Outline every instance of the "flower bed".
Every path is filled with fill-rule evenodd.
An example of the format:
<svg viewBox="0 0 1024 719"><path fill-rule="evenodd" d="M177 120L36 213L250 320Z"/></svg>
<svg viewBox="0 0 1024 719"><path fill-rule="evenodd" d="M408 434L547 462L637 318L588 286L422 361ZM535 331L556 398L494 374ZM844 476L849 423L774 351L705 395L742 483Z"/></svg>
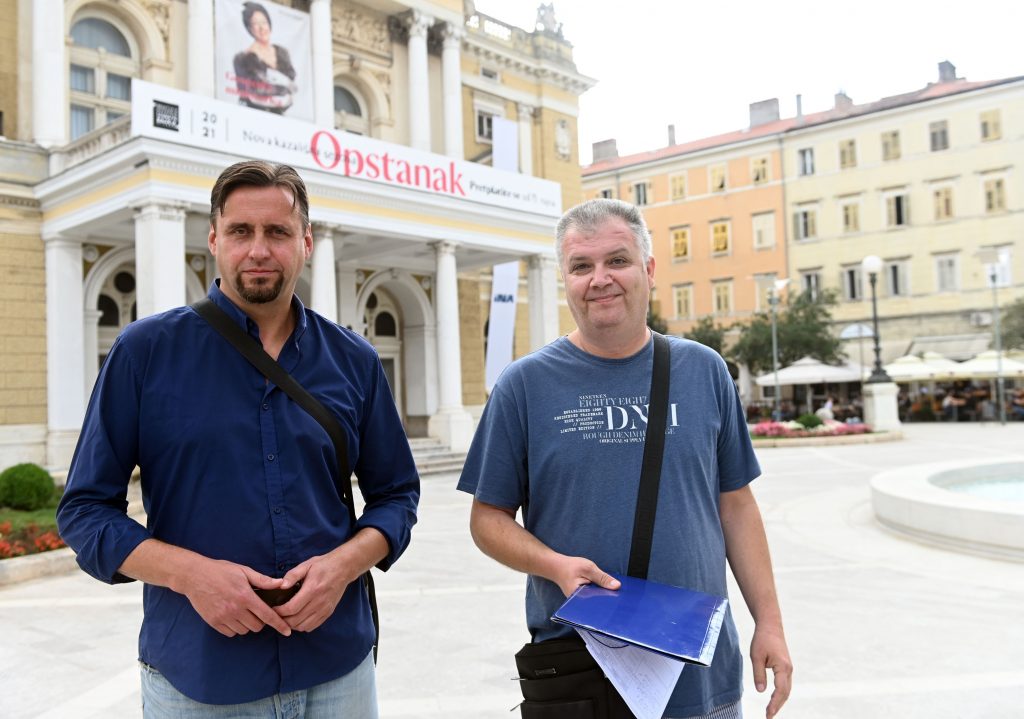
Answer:
<svg viewBox="0 0 1024 719"><path fill-rule="evenodd" d="M13 531L11 522L3 522L0 526L0 559L4 559L43 552L61 548L66 545L56 532L51 529L42 529L37 525L32 523Z"/></svg>
<svg viewBox="0 0 1024 719"><path fill-rule="evenodd" d="M863 423L849 424L833 420L826 420L820 426L809 429L796 421L784 422L764 421L751 428L750 433L753 438L783 438L828 437L867 434L872 432L871 428Z"/></svg>

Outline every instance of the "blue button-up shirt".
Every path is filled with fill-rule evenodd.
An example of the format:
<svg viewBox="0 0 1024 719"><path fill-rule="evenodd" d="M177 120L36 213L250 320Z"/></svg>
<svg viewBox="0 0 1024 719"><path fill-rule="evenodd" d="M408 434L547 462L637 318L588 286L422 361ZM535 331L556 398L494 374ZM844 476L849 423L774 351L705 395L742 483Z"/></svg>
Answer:
<svg viewBox="0 0 1024 719"><path fill-rule="evenodd" d="M407 547L419 497L419 481L409 446L377 354L364 339L306 309L295 297L296 328L278 356L278 362L337 417L348 436L348 456L366 505L354 528L342 498L335 453L329 436L310 415L264 377L190 307L179 308L130 324L115 341L96 382L58 513L59 530L84 571L107 583L131 581L117 571L129 554L146 538L156 538L212 558L233 561L275 578L309 558L332 551L363 527L377 528L389 542L389 555L377 566L385 571ZM271 629L228 638L206 625L183 594L146 584L139 655L186 695L203 703L239 703L312 686L345 675L367 656L375 635L363 582L350 584L332 616L314 631L285 637ZM126 515L128 479L136 464L140 468L143 502L149 518L145 527ZM214 285L209 296L251 335L259 339L258 327Z"/></svg>

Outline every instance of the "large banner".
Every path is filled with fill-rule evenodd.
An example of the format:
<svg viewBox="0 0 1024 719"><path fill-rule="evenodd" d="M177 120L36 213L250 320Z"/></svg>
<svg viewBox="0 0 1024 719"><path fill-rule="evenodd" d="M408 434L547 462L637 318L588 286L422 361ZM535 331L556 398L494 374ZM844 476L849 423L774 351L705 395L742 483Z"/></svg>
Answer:
<svg viewBox="0 0 1024 719"><path fill-rule="evenodd" d="M244 158L257 158L335 174L349 178L557 218L561 213L561 188L556 182L497 170L472 162L458 160L338 130L317 128L314 124L255 110L139 80L132 79L132 134L235 155Z"/></svg>
<svg viewBox="0 0 1024 719"><path fill-rule="evenodd" d="M519 281L519 261L514 261L493 266L492 285L485 365L485 388L489 394L501 373L513 359L516 306Z"/></svg>
<svg viewBox="0 0 1024 719"><path fill-rule="evenodd" d="M215 10L216 44L216 98L272 113L310 121L314 120L310 19L308 14L270 1L216 0Z"/></svg>

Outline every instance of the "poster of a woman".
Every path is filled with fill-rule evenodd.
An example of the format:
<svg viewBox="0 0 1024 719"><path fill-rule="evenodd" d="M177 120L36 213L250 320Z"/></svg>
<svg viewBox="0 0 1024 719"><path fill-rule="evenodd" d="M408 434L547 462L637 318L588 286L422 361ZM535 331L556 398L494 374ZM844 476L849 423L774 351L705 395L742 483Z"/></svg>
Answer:
<svg viewBox="0 0 1024 719"><path fill-rule="evenodd" d="M219 84L218 98L232 100L252 108L303 119L312 119L312 99L308 91L310 74L309 41L309 15L264 0L260 2L231 0L218 0L217 8ZM289 52L289 47L298 52Z"/></svg>

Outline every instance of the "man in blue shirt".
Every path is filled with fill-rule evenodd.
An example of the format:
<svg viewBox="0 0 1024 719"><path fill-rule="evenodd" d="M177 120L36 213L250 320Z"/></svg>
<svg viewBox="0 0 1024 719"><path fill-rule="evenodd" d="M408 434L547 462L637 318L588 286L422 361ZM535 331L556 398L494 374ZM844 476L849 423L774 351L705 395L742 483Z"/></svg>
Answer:
<svg viewBox="0 0 1024 719"><path fill-rule="evenodd" d="M292 292L313 247L306 190L301 179L291 167L253 161L227 167L212 189L209 245L221 276L208 296L334 414L346 432L348 457L366 504L360 519L351 527L332 441L319 423L258 371L189 306L131 323L117 339L96 382L58 513L59 530L85 571L104 582L144 581L144 616L139 645L145 718L231 716L377 717L372 654L374 627L362 576L372 565L386 571L407 547L419 497L419 482L409 446L376 353L364 339L306 309ZM125 515L129 474L138 465L148 524L144 527ZM299 589L287 602L273 608L259 598L254 589L294 590Z"/></svg>
<svg viewBox="0 0 1024 719"><path fill-rule="evenodd" d="M592 582L613 590L620 584L605 572L627 573L646 429L654 341L645 321L656 266L642 215L636 207L617 200L598 199L570 209L558 223L556 247L569 306L578 327L574 331L506 368L488 400L458 487L474 495L470 526L477 545L489 556L528 575L526 606L528 627L534 642L572 636L573 630L550 620L551 615L578 586ZM671 360L664 454L648 579L725 596L727 559L756 624L750 651L757 691L767 689L766 668L773 670L774 689L765 714L772 719L789 696L792 667L784 636L763 522L748 484L760 474L734 384L720 355L695 342L669 337ZM687 667L668 702L664 717L695 719L737 719L741 716L742 662L736 628L730 612L725 619L711 667ZM522 507L523 525L514 519Z"/></svg>

